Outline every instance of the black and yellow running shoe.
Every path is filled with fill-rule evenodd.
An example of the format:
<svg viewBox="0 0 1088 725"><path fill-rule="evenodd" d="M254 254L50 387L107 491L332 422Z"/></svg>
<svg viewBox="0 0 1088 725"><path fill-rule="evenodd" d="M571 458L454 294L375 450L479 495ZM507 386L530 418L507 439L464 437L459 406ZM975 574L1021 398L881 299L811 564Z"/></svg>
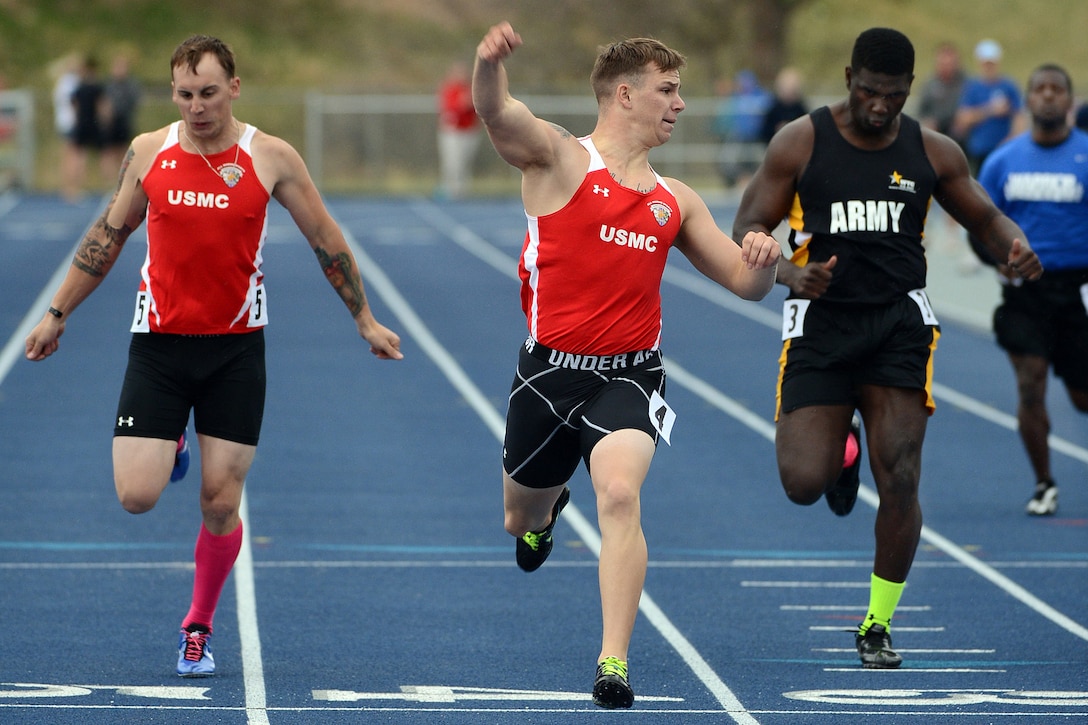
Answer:
<svg viewBox="0 0 1088 725"><path fill-rule="evenodd" d="M565 486L553 508L551 521L546 528L539 532L528 532L516 541L516 560L519 567L526 572L532 572L539 568L550 555L553 544L552 532L559 515L570 499L570 490Z"/></svg>
<svg viewBox="0 0 1088 725"><path fill-rule="evenodd" d="M634 693L629 683L627 662L614 657L607 657L598 664L592 698L594 703L599 707L611 709L629 708L633 705Z"/></svg>

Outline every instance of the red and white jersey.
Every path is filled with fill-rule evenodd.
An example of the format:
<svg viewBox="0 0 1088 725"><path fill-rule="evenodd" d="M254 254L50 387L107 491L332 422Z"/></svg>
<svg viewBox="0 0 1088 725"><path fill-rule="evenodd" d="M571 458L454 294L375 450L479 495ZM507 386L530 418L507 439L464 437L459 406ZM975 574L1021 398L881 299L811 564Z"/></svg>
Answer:
<svg viewBox="0 0 1088 725"><path fill-rule="evenodd" d="M519 264L522 303L531 337L551 349L578 354L607 355L658 348L661 334L661 308L660 285L668 253L681 225L677 199L655 171L657 186L647 194L622 186L613 179L589 136L579 139L591 157L585 179L568 203L559 211L538 217L527 214L528 229Z"/></svg>
<svg viewBox="0 0 1088 725"><path fill-rule="evenodd" d="M267 209L270 196L253 169L251 146L257 128L245 124L238 146L206 157L182 151L179 141L179 121L170 126L167 137L141 184L149 200L147 218L147 255L141 271L141 282L131 331L195 335L243 333L268 324L262 271L262 253L267 231Z"/></svg>

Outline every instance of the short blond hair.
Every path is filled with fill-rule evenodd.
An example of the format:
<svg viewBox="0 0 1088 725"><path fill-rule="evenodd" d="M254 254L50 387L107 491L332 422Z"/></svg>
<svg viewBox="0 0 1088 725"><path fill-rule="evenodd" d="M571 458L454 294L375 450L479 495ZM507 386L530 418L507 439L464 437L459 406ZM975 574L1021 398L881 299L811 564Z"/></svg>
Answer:
<svg viewBox="0 0 1088 725"><path fill-rule="evenodd" d="M686 64L686 57L653 38L630 38L601 48L590 76L591 86L598 100L610 94L616 81L623 79L636 85L646 70L647 64L653 64L658 70L666 72L682 69Z"/></svg>

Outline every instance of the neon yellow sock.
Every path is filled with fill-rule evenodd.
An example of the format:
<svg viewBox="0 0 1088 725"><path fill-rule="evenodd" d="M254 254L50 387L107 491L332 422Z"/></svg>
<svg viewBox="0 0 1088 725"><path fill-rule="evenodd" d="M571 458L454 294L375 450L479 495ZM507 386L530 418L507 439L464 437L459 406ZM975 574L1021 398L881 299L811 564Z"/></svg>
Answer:
<svg viewBox="0 0 1088 725"><path fill-rule="evenodd" d="M871 575L870 601L867 615L860 629L860 633L864 634L872 624L882 624L889 632L891 620L905 586L905 582L896 583L880 578L875 573Z"/></svg>

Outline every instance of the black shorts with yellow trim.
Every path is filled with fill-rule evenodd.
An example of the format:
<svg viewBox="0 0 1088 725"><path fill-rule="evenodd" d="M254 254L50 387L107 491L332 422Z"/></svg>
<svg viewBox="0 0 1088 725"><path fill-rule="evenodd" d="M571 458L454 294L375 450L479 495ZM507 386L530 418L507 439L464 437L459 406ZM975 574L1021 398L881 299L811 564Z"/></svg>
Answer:
<svg viewBox="0 0 1088 725"><path fill-rule="evenodd" d="M776 415L804 407L822 405L858 405L862 385L916 389L925 393L925 406L931 414L936 409L932 394L933 358L941 331L923 290L917 290L899 300L887 304L869 305L828 302L820 300L787 299L784 306L783 345L780 361L776 401Z"/></svg>

